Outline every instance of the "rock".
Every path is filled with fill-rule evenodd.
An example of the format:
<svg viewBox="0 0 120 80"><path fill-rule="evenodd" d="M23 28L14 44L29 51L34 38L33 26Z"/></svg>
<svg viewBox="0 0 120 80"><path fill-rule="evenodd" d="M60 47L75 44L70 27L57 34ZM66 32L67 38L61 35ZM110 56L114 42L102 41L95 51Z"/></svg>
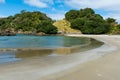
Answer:
<svg viewBox="0 0 120 80"><path fill-rule="evenodd" d="M1 31L0 36L15 36L17 34L15 32L7 30L3 31Z"/></svg>
<svg viewBox="0 0 120 80"><path fill-rule="evenodd" d="M42 36L47 35L43 32L40 32L35 34L38 36Z"/></svg>

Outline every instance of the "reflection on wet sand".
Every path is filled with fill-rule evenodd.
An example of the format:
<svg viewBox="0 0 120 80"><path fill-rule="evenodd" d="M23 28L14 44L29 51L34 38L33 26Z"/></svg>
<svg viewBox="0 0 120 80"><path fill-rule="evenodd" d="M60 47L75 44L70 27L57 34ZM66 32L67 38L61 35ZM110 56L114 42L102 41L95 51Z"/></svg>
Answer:
<svg viewBox="0 0 120 80"><path fill-rule="evenodd" d="M101 46L102 44L103 46L103 42L99 42L99 41L93 39L89 39L89 41L86 41L88 42L82 45L78 45L70 47L64 47L56 48L58 47L54 48L8 48L0 49L0 63L8 62L17 61L29 58L38 58L52 54L67 55L75 53L84 51L96 48Z"/></svg>
<svg viewBox="0 0 120 80"><path fill-rule="evenodd" d="M27 58L36 57L40 57L52 54L56 54L67 55L75 53L84 51L99 47L102 45L103 45L103 43L95 40L93 39L91 39L90 43L88 43L84 45L77 46L71 47L66 47L51 49L46 49L48 48L44 49L20 49L17 51L15 56L17 57L15 58L23 58L21 59Z"/></svg>
<svg viewBox="0 0 120 80"><path fill-rule="evenodd" d="M31 48L31 50L17 51L16 54L16 58L23 58L21 59L25 58L34 57L38 57L48 55L52 53L54 51L51 49L46 49L32 50Z"/></svg>

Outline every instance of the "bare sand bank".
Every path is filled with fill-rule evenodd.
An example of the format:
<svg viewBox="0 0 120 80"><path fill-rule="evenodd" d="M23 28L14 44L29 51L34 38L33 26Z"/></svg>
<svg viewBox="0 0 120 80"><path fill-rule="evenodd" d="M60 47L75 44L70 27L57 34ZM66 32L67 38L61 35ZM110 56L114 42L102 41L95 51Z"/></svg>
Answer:
<svg viewBox="0 0 120 80"><path fill-rule="evenodd" d="M27 60L22 62L17 63L0 65L0 80L120 80L120 76L119 75L120 71L119 66L120 68L120 36L114 35L116 36L102 35L68 35L71 36L78 36L91 37L101 41L105 43L104 45L98 48L91 50L74 54L68 55L69 56L59 55L50 55L46 57L42 57L42 59L36 58L31 60Z"/></svg>

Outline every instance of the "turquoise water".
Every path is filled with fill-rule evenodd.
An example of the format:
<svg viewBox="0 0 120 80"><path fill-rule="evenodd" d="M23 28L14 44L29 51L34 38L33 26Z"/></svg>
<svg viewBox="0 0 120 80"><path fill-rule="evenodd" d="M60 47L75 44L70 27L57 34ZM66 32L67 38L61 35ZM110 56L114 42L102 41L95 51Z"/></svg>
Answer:
<svg viewBox="0 0 120 80"><path fill-rule="evenodd" d="M40 36L24 35L18 35L16 36L0 36L0 64L3 63L8 63L16 61L18 61L28 58L36 57L40 57L53 54L54 53L65 53L72 52L72 50L74 51L78 50L80 51L78 47L77 48L73 48L77 46L82 46L88 43L89 42L91 42L91 39L87 38L72 37L60 36ZM20 48L25 49L27 50L23 51L18 50L16 51L12 51L12 49L22 49ZM10 47L10 51L2 51L2 49L9 49ZM89 46L92 47L94 46ZM92 42L94 42L93 40ZM93 45L92 43L91 45ZM35 50L32 50L33 49Z"/></svg>
<svg viewBox="0 0 120 80"><path fill-rule="evenodd" d="M77 45L85 44L86 43L88 39L86 38L80 38L72 37L58 36L32 36L24 35L20 36L22 35L18 35L16 36L8 36L0 37L0 48L54 48L65 47L69 47Z"/></svg>

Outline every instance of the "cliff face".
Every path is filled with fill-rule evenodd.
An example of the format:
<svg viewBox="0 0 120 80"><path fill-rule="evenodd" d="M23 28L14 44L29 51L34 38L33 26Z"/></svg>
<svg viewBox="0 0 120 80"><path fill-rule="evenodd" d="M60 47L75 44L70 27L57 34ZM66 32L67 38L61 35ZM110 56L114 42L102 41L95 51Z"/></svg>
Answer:
<svg viewBox="0 0 120 80"><path fill-rule="evenodd" d="M73 29L70 27L70 23L68 21L64 20L58 20L60 21L56 21L56 22L52 24L58 28L58 33L66 33L70 34L75 33L76 34L80 34L82 33L78 30Z"/></svg>

